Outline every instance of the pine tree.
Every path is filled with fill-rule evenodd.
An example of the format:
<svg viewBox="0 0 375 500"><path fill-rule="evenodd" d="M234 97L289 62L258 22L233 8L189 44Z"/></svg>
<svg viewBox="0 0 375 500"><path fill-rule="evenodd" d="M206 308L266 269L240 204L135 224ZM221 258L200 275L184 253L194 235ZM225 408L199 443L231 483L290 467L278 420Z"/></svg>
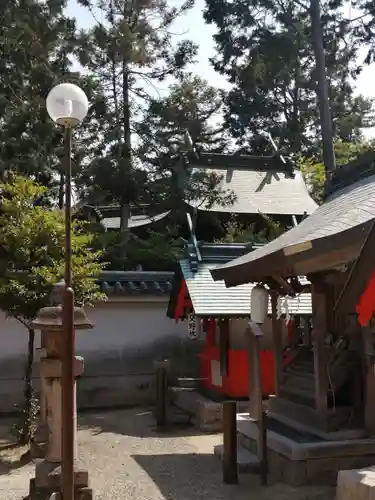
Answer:
<svg viewBox="0 0 375 500"><path fill-rule="evenodd" d="M170 86L168 94L163 97L151 99L145 113L145 118L138 126L138 131L143 140L142 141L139 153L146 152L146 162L149 154L157 156L163 153L175 153L180 146L185 133L189 134L193 146L200 150L220 152L224 150L227 144L222 119L224 92L208 84L208 82L196 75L188 74L183 80Z"/></svg>
<svg viewBox="0 0 375 500"><path fill-rule="evenodd" d="M80 0L80 3L90 11L97 8L100 12L95 19L104 19L103 23L98 21L92 30L80 33L80 47L77 54L82 65L92 74L99 78L106 94L106 107L101 126L101 137L93 147L94 158L81 176L79 185L81 191L96 201L118 203L121 207L121 232L125 235L124 242L129 238L128 224L130 213L130 206L141 202L150 180L147 172L139 163L134 153L136 122L142 119L143 102L148 100L154 84L162 81L171 76L179 75L186 64L192 61L196 53L196 46L187 40L173 45L171 26L175 19L193 6L189 0L180 8L169 7L165 1L100 1L96 4L90 0Z"/></svg>
<svg viewBox="0 0 375 500"><path fill-rule="evenodd" d="M232 86L226 101L226 124L240 146L263 150L267 145L262 136L263 131L271 133L288 152L316 151L318 147L318 119L315 88L315 63L311 40L311 24L308 9L301 2L258 0L246 4L238 0L206 0L205 20L217 26L217 33L214 37L216 43L217 53L212 62L217 71L227 76ZM372 101L361 97L355 98L352 80L361 72L356 61L358 46L357 38L350 36L350 26L342 13L343 2L339 0L324 0L322 4L322 19L328 79L335 137L346 140L357 137L361 127L372 125Z"/></svg>
<svg viewBox="0 0 375 500"><path fill-rule="evenodd" d="M66 0L49 0L42 2L35 0L16 0L9 2L4 2L0 11L0 69L2 76L0 83L0 112L1 116L0 137L0 175L10 169L33 178L49 187L56 187L56 197L60 197L60 206L63 195L62 148L62 131L52 123L47 114L45 100L51 88L62 81L69 81L81 85L92 101L97 88L96 82L89 78L83 78L78 74L71 72L71 56L75 47L75 22L64 15ZM83 156L79 147L88 133L80 131L81 141L76 144L75 167ZM89 114L96 110L94 106ZM56 181L60 174L60 181Z"/></svg>

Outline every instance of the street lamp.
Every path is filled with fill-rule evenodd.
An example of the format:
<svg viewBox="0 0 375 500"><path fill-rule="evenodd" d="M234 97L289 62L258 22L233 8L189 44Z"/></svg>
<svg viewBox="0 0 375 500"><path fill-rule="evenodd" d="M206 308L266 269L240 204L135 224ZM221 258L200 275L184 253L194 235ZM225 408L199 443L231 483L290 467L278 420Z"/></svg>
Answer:
<svg viewBox="0 0 375 500"><path fill-rule="evenodd" d="M64 146L66 162L65 181L65 288L63 307L63 328L65 336L64 347L64 354L62 366L62 486L63 500L74 500L74 470L75 426L74 420L75 404L75 378L74 367L75 345L74 316L74 293L72 287L72 244L71 239L72 207L71 203L72 193L72 178L71 155L72 129L81 123L87 115L88 109L88 100L83 90L74 84L64 83L53 87L47 96L46 105L48 114L55 123L65 128L65 135Z"/></svg>

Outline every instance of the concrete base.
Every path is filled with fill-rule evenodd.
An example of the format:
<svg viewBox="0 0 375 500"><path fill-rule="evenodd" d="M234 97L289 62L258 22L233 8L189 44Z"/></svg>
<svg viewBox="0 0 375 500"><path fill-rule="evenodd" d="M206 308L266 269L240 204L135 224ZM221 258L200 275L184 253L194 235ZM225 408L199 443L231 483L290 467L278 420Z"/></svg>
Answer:
<svg viewBox="0 0 375 500"><path fill-rule="evenodd" d="M242 447L243 446L238 446L237 451L237 467L239 473L259 473L260 463L257 457L252 453L248 450ZM224 450L223 445L215 445L214 448L214 455L222 460Z"/></svg>
<svg viewBox="0 0 375 500"><path fill-rule="evenodd" d="M61 492L54 489L50 487L44 487L36 486L35 479L30 479L30 489L28 497L27 497L22 500L62 500L62 496ZM84 488L77 488L74 496L74 500L93 500L93 492L91 488L86 487Z"/></svg>
<svg viewBox="0 0 375 500"><path fill-rule="evenodd" d="M46 460L40 460L36 462L35 473L35 478L30 480L29 494L28 499L31 500L49 500L51 495L55 494L56 500L60 500L58 495L61 489L61 474L62 476L61 464L57 463L53 463ZM74 469L74 476L76 492L75 495L75 500L91 500L93 497L92 491L89 487L89 480L88 473L77 460Z"/></svg>
<svg viewBox="0 0 375 500"><path fill-rule="evenodd" d="M195 391L182 391L174 394L174 405L192 416L192 422L203 432L222 432L222 403L220 402L214 401L202 395ZM237 411L242 412L248 410L248 401L239 401L237 405Z"/></svg>
<svg viewBox="0 0 375 500"><path fill-rule="evenodd" d="M345 470L339 471L337 483L336 496L336 500L371 500L375 499L375 468L371 466L371 468L355 470Z"/></svg>
<svg viewBox="0 0 375 500"><path fill-rule="evenodd" d="M358 469L364 467L375 465L375 439L368 438L347 440L325 441L311 435L302 433L285 425L281 428L278 423L279 430L268 429L267 435L269 472L272 480L278 482L284 482L292 486L299 486L311 484L320 485L336 485L337 475L340 470ZM256 423L246 414L239 414L237 418L237 426L240 445L256 455L257 453L258 429Z"/></svg>

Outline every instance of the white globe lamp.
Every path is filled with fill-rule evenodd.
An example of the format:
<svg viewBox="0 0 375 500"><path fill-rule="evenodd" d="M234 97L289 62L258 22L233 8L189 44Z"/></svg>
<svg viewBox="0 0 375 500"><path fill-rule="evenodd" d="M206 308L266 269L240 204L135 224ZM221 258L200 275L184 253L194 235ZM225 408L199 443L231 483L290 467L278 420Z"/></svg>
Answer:
<svg viewBox="0 0 375 500"><path fill-rule="evenodd" d="M63 83L52 88L47 97L46 104L48 114L55 123L66 128L73 128L80 124L85 118L87 114L89 105L87 97L83 90L74 84L68 83Z"/></svg>

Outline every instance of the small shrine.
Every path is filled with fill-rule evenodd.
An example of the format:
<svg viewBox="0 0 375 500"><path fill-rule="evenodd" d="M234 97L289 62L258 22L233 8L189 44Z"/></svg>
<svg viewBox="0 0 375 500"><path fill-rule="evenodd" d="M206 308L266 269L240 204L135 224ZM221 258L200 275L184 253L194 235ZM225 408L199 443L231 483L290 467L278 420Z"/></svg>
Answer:
<svg viewBox="0 0 375 500"><path fill-rule="evenodd" d="M312 320L310 333L291 347L286 361L281 358L280 320L273 315L273 351L275 359L275 390L269 401L267 423L269 472L274 478L294 485L336 483L338 471L375 465L374 387L374 357L373 316L375 309L375 282L371 251L375 242L375 178L373 166L375 157L373 152L364 155L335 171L326 188L326 199L318 209L298 225L263 247L211 270L214 280L220 283L224 280L228 291L251 282L265 286L271 298L296 294L303 284L298 276L305 275L311 284ZM258 435L254 419L258 418L260 409L250 405L250 413L237 416L239 440L248 453L257 452Z"/></svg>
<svg viewBox="0 0 375 500"><path fill-rule="evenodd" d="M187 320L189 337L194 341L198 341L201 345L198 353L200 368L198 393L209 400L219 402L226 397L240 400L248 400L250 376L249 372L248 353L243 333L246 328L251 312L250 295L255 285L247 284L234 288L226 289L224 281L213 281L210 271L220 263L226 262L249 251L249 247L242 244L229 244L187 243L185 247L186 258L178 262L174 276L167 315L176 321ZM283 357L287 356L288 348L295 340L296 336L301 336L310 329L309 325L311 316L311 295L301 289L299 296L280 300L278 304L278 314L281 318ZM263 324L265 334L261 344L262 391L265 396L274 392L274 357L272 347L272 332L271 305L268 306L268 315ZM309 285L306 279L301 279L308 289Z"/></svg>

